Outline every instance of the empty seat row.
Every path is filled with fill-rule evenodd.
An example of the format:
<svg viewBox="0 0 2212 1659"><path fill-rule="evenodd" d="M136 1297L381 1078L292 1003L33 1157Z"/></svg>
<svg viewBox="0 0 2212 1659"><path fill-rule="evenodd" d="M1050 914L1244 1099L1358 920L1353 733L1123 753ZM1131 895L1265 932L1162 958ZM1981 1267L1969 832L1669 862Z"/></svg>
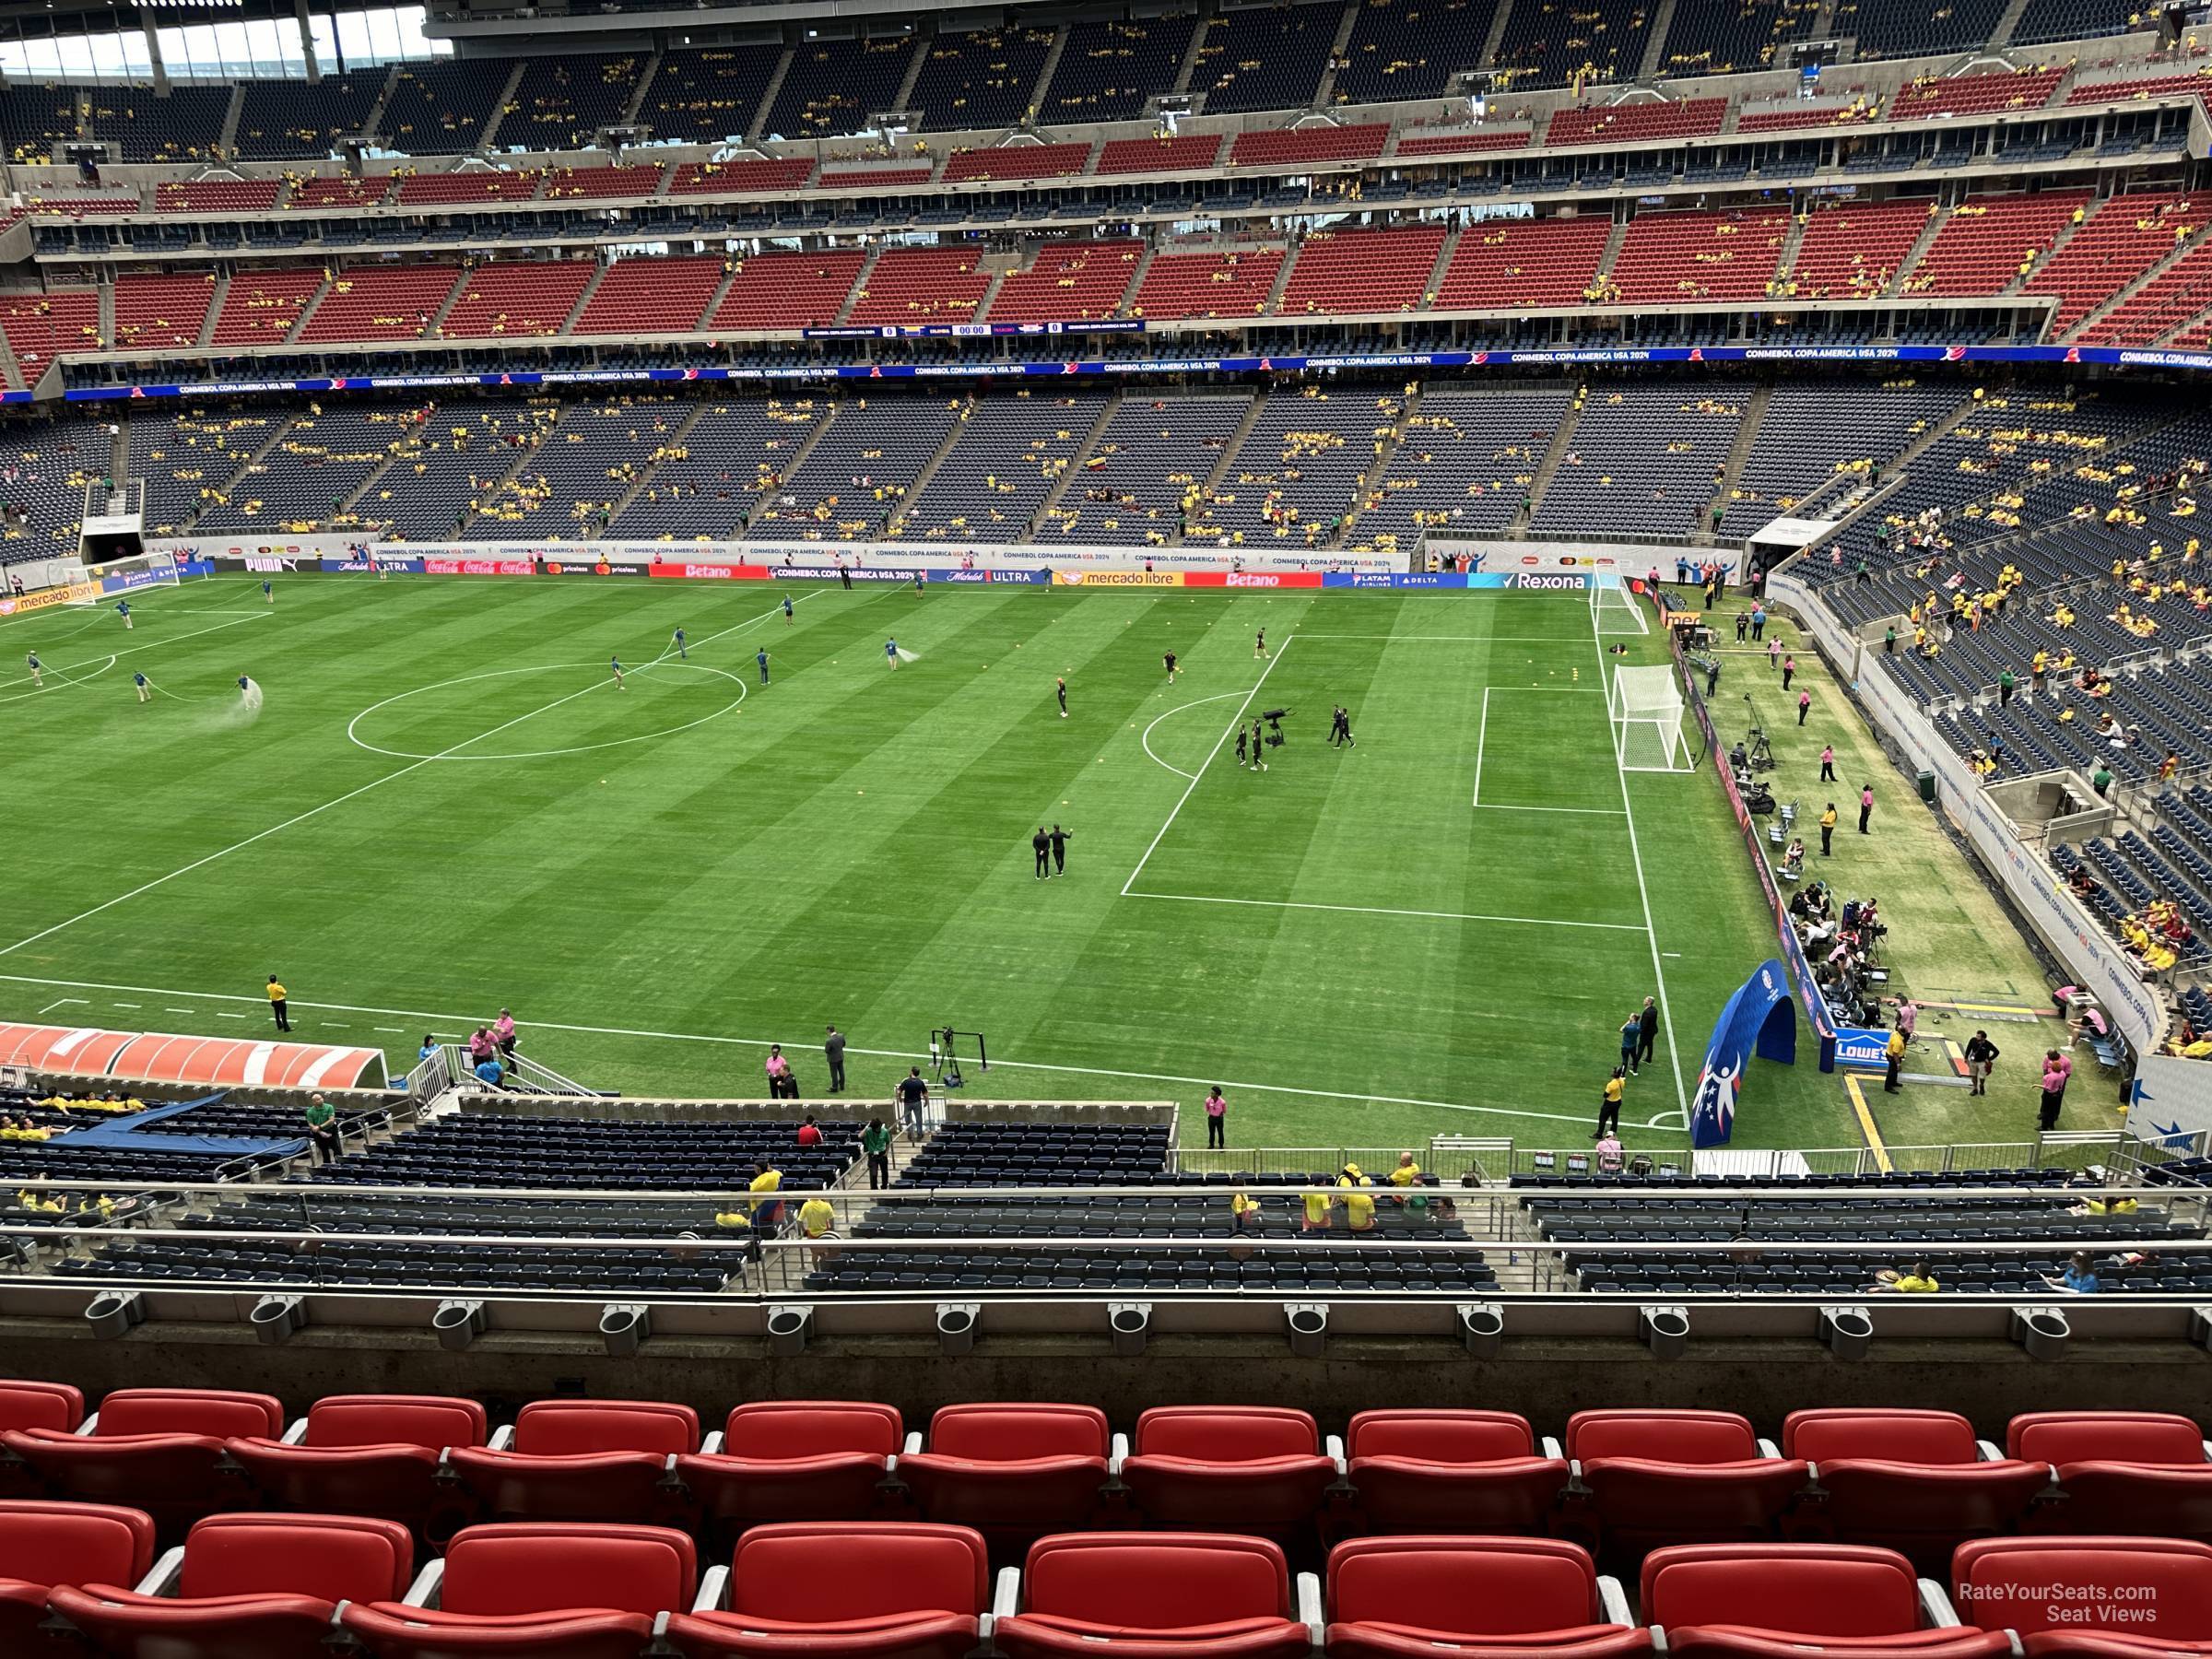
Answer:
<svg viewBox="0 0 2212 1659"><path fill-rule="evenodd" d="M1624 1566L1669 1545L1814 1538L1891 1548L1935 1571L1968 1538L2012 1532L2212 1537L2212 1459L2195 1423L2157 1412L2047 1412L2015 1418L2000 1452L1953 1413L1820 1408L1791 1414L1777 1450L1734 1412L1624 1408L1574 1413L1560 1441L1538 1441L1524 1418L1480 1409L1365 1410L1324 1442L1311 1414L1281 1407L1156 1406L1124 1439L1095 1406L973 1403L941 1407L924 1436L907 1434L899 1410L882 1403L763 1401L735 1406L720 1433L702 1438L693 1408L663 1401L535 1401L495 1434L477 1403L425 1396L345 1395L322 1400L288 1430L273 1397L219 1391L135 1389L113 1392L88 1419L74 1387L29 1382L0 1384L0 1494L124 1503L148 1512L168 1536L206 1514L246 1509L331 1509L395 1522L433 1539L470 1518L682 1522L717 1541L771 1522L910 1518L970 1526L1009 1550L1052 1531L1108 1525L1249 1533L1302 1548L1323 1535L1488 1532L1564 1535Z"/></svg>
<svg viewBox="0 0 2212 1659"><path fill-rule="evenodd" d="M646 1651L715 1659L793 1653L958 1659L977 1652L1020 1659L1100 1653L1147 1659L1182 1654L1372 1659L1438 1653L1606 1659L1660 1652L1712 1659L1831 1653L1964 1659L2103 1659L2212 1653L2212 1547L2180 1539L1983 1540L1961 1547L1938 1586L1890 1551L1834 1545L1686 1547L1654 1552L1637 1577L1638 1606L1574 1545L1557 1540L1441 1535L1349 1541L1330 1553L1323 1580L1300 1573L1265 1539L1198 1534L1075 1534L1043 1537L994 1583L982 1538L969 1528L926 1524L789 1524L757 1529L701 1578L690 1537L655 1526L527 1522L471 1527L418 1574L406 1530L369 1518L323 1514L210 1517L156 1565L147 1517L124 1507L0 1503L0 1638L16 1653L64 1632L112 1659L292 1659L347 1645L391 1659L531 1654L535 1659L631 1659ZM2124 1608L2128 1619L2084 1618L2089 1607Z"/></svg>

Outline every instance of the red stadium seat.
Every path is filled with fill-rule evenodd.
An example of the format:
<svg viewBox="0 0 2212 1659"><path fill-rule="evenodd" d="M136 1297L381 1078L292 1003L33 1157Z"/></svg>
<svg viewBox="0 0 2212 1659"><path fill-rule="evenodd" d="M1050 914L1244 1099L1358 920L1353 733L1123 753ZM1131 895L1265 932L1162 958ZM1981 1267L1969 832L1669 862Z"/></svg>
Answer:
<svg viewBox="0 0 2212 1659"><path fill-rule="evenodd" d="M2193 1540L2110 1537L1979 1539L1960 1547L1953 1563L1954 1601L1962 1618L1983 1629L2007 1629L2021 1638L2029 1659L2187 1659L2212 1654L2212 1546Z"/></svg>
<svg viewBox="0 0 2212 1659"><path fill-rule="evenodd" d="M1823 1408L1794 1412L1783 1422L1783 1455L1814 1465L1818 1492L1792 1516L1798 1532L1900 1550L1919 1571L1941 1574L1957 1545L1968 1538L2016 1531L2051 1483L2048 1464L2011 1459L1982 1462L1980 1445L1965 1418L1941 1410Z"/></svg>
<svg viewBox="0 0 2212 1659"><path fill-rule="evenodd" d="M1153 1524L1284 1536L1311 1527L1338 1471L1335 1458L1322 1454L1315 1420L1307 1412L1277 1407L1159 1406L1142 1412L1136 1424L1133 1454L1124 1463L1122 1477L1138 1510Z"/></svg>
<svg viewBox="0 0 2212 1659"><path fill-rule="evenodd" d="M1231 1659L1305 1654L1312 1645L1313 1630L1294 1617L1288 1567L1279 1547L1268 1540L1222 1535L1121 1533L1068 1535L1043 1539L1031 1547L1023 1574L1021 1609L996 1620L994 1643L1011 1659L1087 1654L1129 1659L1174 1659L1181 1654Z"/></svg>
<svg viewBox="0 0 2212 1659"><path fill-rule="evenodd" d="M728 1582L725 1608L672 1618L667 1637L689 1659L758 1659L799 1653L857 1659L960 1659L976 1646L990 1603L989 1566L983 1539L970 1528L906 1523L841 1524L803 1523L756 1527L738 1543Z"/></svg>
<svg viewBox="0 0 2212 1659"><path fill-rule="evenodd" d="M749 1526L782 1521L860 1521L874 1513L889 1459L900 1450L903 1422L896 1406L864 1403L761 1400L737 1406L729 1413L720 1451L678 1456L676 1472L712 1525L733 1535Z"/></svg>
<svg viewBox="0 0 2212 1659"><path fill-rule="evenodd" d="M2074 1411L2026 1414L2014 1418L2006 1429L2009 1455L2055 1465L2059 1499L2032 1520L2032 1530L2089 1535L2138 1535L2212 1541L2212 1469L2200 1428L2185 1416L2117 1411Z"/></svg>
<svg viewBox="0 0 2212 1659"><path fill-rule="evenodd" d="M483 1446L487 1435L487 1415L481 1404L462 1398L367 1394L333 1396L317 1401L309 1410L303 1440L298 1445L264 1437L233 1439L226 1449L271 1507L377 1516L422 1527L439 1502L438 1473L444 1448Z"/></svg>
<svg viewBox="0 0 2212 1659"><path fill-rule="evenodd" d="M524 1522L471 1527L457 1535L444 1558L442 1578L401 1603L389 1598L343 1610L344 1630L380 1659L466 1659L475 1655L528 1655L530 1659L633 1659L651 1639L658 1618L689 1607L696 1589L696 1564L691 1540L682 1533L653 1526Z"/></svg>
<svg viewBox="0 0 2212 1659"><path fill-rule="evenodd" d="M1517 1414L1492 1411L1384 1409L1360 1412L1347 1425L1347 1471L1360 1528L1371 1532L1541 1533L1570 1476L1563 1457L1539 1455L1529 1423Z"/></svg>
<svg viewBox="0 0 2212 1659"><path fill-rule="evenodd" d="M499 1518L634 1521L654 1512L662 1500L659 1487L672 1457L699 1452L698 1415L688 1406L657 1402L554 1400L530 1403L518 1413L510 1449L453 1448L447 1460L483 1508Z"/></svg>
<svg viewBox="0 0 2212 1659"><path fill-rule="evenodd" d="M1579 1546L1557 1539L1427 1536L1356 1539L1338 1546L1328 1558L1326 1651L1335 1659L1408 1659L1442 1651L1499 1656L1544 1655L1548 1659L1605 1659L1653 1651L1652 1633L1628 1623L1625 1598L1617 1598L1618 1617L1607 1618L1591 1558Z"/></svg>
<svg viewBox="0 0 2212 1659"><path fill-rule="evenodd" d="M84 1433L36 1427L0 1432L0 1443L31 1468L51 1494L89 1501L123 1503L149 1512L167 1534L229 1506L243 1489L224 1465L224 1442L230 1438L279 1435L284 1422L280 1404L267 1394L209 1390L147 1388L119 1390L108 1394Z"/></svg>
<svg viewBox="0 0 2212 1659"><path fill-rule="evenodd" d="M0 1430L38 1429L65 1433L76 1431L84 1418L82 1392L70 1385L33 1381L0 1380ZM29 1466L12 1455L0 1455L0 1497L29 1496L37 1492L40 1485Z"/></svg>
<svg viewBox="0 0 2212 1659"><path fill-rule="evenodd" d="M172 1596L143 1594L106 1584L53 1590L51 1606L109 1659L324 1659L339 1603L397 1597L409 1583L413 1547L406 1528L390 1521L322 1515L224 1514L203 1520L193 1528L182 1553Z"/></svg>
<svg viewBox="0 0 2212 1659"><path fill-rule="evenodd" d="M28 1380L0 1380L0 1430L44 1429L66 1433L75 1431L84 1419L82 1391L66 1384Z"/></svg>
<svg viewBox="0 0 2212 1659"><path fill-rule="evenodd" d="M152 1566L155 1539L154 1523L144 1512L119 1507L33 1500L0 1501L0 1653L26 1654L38 1651L53 1587L94 1584L137 1585Z"/></svg>
<svg viewBox="0 0 2212 1659"><path fill-rule="evenodd" d="M1806 1462L1763 1455L1747 1418L1719 1410L1626 1409L1579 1411L1569 1419L1566 1448L1585 1494L1586 1513L1571 1503L1567 1520L1594 1529L1601 1557L1624 1560L1640 1558L1647 1549L1681 1543L1753 1541L1769 1538L1809 1477Z"/></svg>
<svg viewBox="0 0 2212 1659"><path fill-rule="evenodd" d="M965 1404L940 1408L932 1418L926 1451L901 1457L897 1469L924 1520L972 1526L991 1538L1031 1540L1048 1532L1078 1530L1094 1522L1108 1478L1112 1439L1105 1413L1094 1406L1031 1404Z"/></svg>
<svg viewBox="0 0 2212 1659"><path fill-rule="evenodd" d="M1776 1545L1700 1545L1655 1550L1642 1562L1640 1606L1645 1623L1664 1629L1666 1653L1680 1659L1792 1659L1795 1655L1834 1654L1854 1659L2005 1659L2010 1641L2002 1633L1953 1625L1928 1627L1912 1565L1899 1552L1871 1547L1830 1544Z"/></svg>

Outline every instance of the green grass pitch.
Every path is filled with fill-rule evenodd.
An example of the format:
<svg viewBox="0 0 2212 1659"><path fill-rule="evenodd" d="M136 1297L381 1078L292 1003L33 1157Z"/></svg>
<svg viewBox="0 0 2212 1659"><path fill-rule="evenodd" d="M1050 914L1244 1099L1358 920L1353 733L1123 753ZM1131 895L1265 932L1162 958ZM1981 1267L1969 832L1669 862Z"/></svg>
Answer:
<svg viewBox="0 0 2212 1659"><path fill-rule="evenodd" d="M1603 690L1608 664L1581 594L789 588L716 582L324 578L216 579L135 596L131 633L110 608L33 613L0 626L0 784L12 806L0 1016L136 1029L263 1032L262 975L285 977L301 1038L382 1044L401 1071L425 1032L455 1033L511 1005L531 1053L574 1077L639 1093L759 1093L765 1041L783 1041L807 1090L825 1088L824 1023L849 1033L853 1093L881 1098L935 1025L984 1031L994 1065L971 1091L1006 1098L1198 1098L1225 1084L1235 1146L1385 1147L1450 1132L1584 1145L1621 1021L1657 991L1668 1015L1658 1063L1630 1085L1630 1143L1681 1147L1683 1100L1721 1001L1774 946L1768 916L1712 775L1622 773L1614 763ZM1927 995L2041 998L2034 961L1879 757L1837 691L1815 675L1818 725L1884 796L1875 837L1841 836L1829 875L1884 898L1901 979ZM1986 1101L1932 1085L1874 1100L1889 1142L2020 1138L2033 1119L2026 1061L2049 1025L1995 1029L2010 1057ZM1737 1124L1739 1145L1851 1147L1862 1131L1838 1079L1817 1071L1757 1067ZM1723 688L1757 690L1785 747L1778 794L1809 796L1813 763L1760 660L1742 656ZM1264 772L1236 767L1230 722L1278 705L1293 711ZM1035 879L1029 837L1056 820L1073 832L1064 877ZM1348 705L1359 747L1328 747L1329 707ZM238 709L239 673L265 689L258 720ZM1629 639L1630 661L1662 660L1657 636ZM33 648L47 665L42 690L21 667ZM2085 1098L2068 1127L2110 1119ZM139 705L134 669L162 693ZM690 662L665 651L680 624Z"/></svg>

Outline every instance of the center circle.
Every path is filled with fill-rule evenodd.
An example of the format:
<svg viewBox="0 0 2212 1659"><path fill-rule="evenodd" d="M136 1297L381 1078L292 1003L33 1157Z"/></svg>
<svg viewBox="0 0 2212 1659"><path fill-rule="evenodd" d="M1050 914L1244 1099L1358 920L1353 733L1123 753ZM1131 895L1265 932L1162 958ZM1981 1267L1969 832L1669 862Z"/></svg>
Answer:
<svg viewBox="0 0 2212 1659"><path fill-rule="evenodd" d="M645 732L597 742L525 750L498 750L477 747L476 739L465 737L438 750L389 747L364 736L359 728L386 708L452 688L524 676L594 672L605 677L533 709L522 711L504 723L491 722L480 735L488 737L506 728L519 725L571 700L596 694L617 695L607 666L602 664L567 663L494 670L438 681L394 694L363 708L348 723L346 735L354 745L379 755L413 760L472 762L522 760L581 754L668 737L706 724L740 706L747 693L743 677L729 671L680 660L648 663L626 671L633 686L648 669L656 674L680 672L723 679L735 688L735 696L701 715Z"/></svg>

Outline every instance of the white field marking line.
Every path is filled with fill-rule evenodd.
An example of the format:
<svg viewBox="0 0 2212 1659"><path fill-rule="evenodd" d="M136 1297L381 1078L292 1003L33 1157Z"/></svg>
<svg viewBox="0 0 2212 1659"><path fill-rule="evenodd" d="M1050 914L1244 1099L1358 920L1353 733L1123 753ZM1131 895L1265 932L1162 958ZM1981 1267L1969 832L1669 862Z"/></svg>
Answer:
<svg viewBox="0 0 2212 1659"><path fill-rule="evenodd" d="M1477 752L1471 805L1480 806L1480 788L1489 702L1490 688L1486 686L1484 689L1478 728Z"/></svg>
<svg viewBox="0 0 2212 1659"><path fill-rule="evenodd" d="M1190 708L1239 696L1236 692L1231 691L1193 700L1170 710L1158 716L1147 725L1140 737L1140 742L1147 756L1165 769L1194 781L1197 775L1163 761L1150 747L1149 738L1154 728L1162 722Z"/></svg>
<svg viewBox="0 0 2212 1659"><path fill-rule="evenodd" d="M66 1006L74 1005L80 1006L91 1006L87 998L65 997L57 1000L41 1008L34 1018L42 1018L55 1009Z"/></svg>
<svg viewBox="0 0 2212 1659"><path fill-rule="evenodd" d="M1202 774L1225 744L1231 730L1241 729L1242 714L1256 696L1276 665L1280 663L1298 636L1294 633L1286 637L1251 688L1245 693L1230 726L1223 728L1215 744L1202 762L1198 773L1187 774L1190 782L1121 889L1121 895L1127 898L1135 882L1194 792Z"/></svg>
<svg viewBox="0 0 2212 1659"><path fill-rule="evenodd" d="M1379 1103L1583 1124L1590 1121L1588 1113L1562 1114L1411 1098L1240 1081L1213 1075L1198 1077L1001 1059L993 1063L994 1067L1200 1087L1218 1082L1226 1088L1353 1102ZM533 1019L529 1026L541 1030L766 1049L777 1044L771 1040L712 1034L668 1032ZM265 998L235 994L198 993L130 985L0 974L0 982L157 994L185 994L214 1000L263 1004ZM476 1018L418 1010L293 1001L299 1007L405 1017L419 1021L468 1021ZM846 1053L902 1060L924 1059L920 1052L849 1048ZM460 1040L464 1033L432 1031L432 1036Z"/></svg>
<svg viewBox="0 0 2212 1659"><path fill-rule="evenodd" d="M1475 801L1475 806L1493 810L1606 816L1624 816L1619 808L1599 808L1528 805Z"/></svg>
<svg viewBox="0 0 2212 1659"><path fill-rule="evenodd" d="M271 614L265 611L249 613L241 619L157 640L130 647L135 653L157 648L226 629L241 625L242 621ZM88 658L85 662L45 670L51 674L64 674L96 660ZM0 688L28 684L29 677L26 675L0 683ZM112 656L107 659L111 664L116 659Z"/></svg>
<svg viewBox="0 0 2212 1659"><path fill-rule="evenodd" d="M579 690L468 738L434 756L417 760L271 827L131 889L85 912L0 948L2 958L112 908L182 876L186 875L332 808L341 805L536 716L613 682L595 681ZM781 611L781 604L752 622L760 622ZM741 623L721 631L726 634L749 624Z"/></svg>
<svg viewBox="0 0 2212 1659"><path fill-rule="evenodd" d="M62 670L47 670L57 685L63 688L79 687L115 665L116 658L112 655L102 660L90 673L76 677ZM41 695L40 688L0 698L0 703ZM71 666L78 667L86 665L79 664Z"/></svg>
<svg viewBox="0 0 2212 1659"><path fill-rule="evenodd" d="M1619 733L1613 729L1608 709L1608 741L1615 749L1616 771L1639 892L1656 983L1656 995L1665 1033L1670 1066L1677 1087L1678 1108L1687 1115L1688 1109L1660 951L1653 922L1647 884L1644 876L1625 770L1621 763ZM1597 653L1599 684L1604 685L1606 661L1605 639L1594 610L1591 618L1594 649Z"/></svg>
<svg viewBox="0 0 2212 1659"><path fill-rule="evenodd" d="M1479 913L1448 912L1420 910L1147 892L1125 892L1123 897L1268 908L1451 920L1644 933L1647 925Z"/></svg>
<svg viewBox="0 0 2212 1659"><path fill-rule="evenodd" d="M1332 641L1360 641L1384 642L1455 642L1576 645L1574 639L1547 636L1446 635L1435 634L1391 634L1387 635L1315 632L1299 629L1294 637L1311 640Z"/></svg>

